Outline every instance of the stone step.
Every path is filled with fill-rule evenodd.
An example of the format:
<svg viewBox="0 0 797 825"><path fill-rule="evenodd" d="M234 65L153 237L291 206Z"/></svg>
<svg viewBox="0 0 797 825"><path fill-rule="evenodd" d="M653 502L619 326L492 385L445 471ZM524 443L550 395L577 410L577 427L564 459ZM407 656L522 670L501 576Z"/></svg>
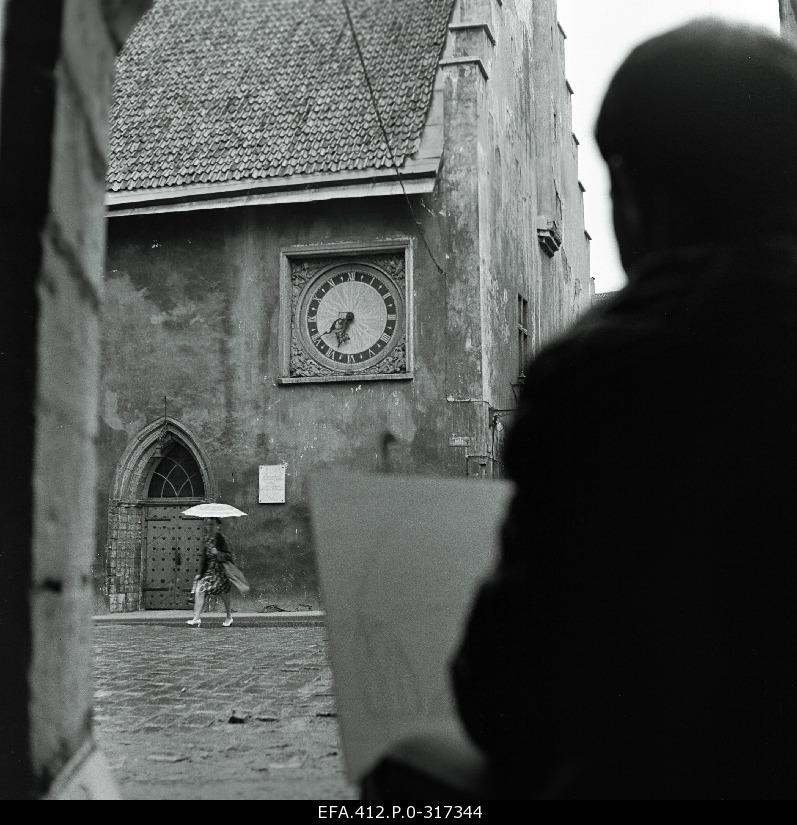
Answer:
<svg viewBox="0 0 797 825"><path fill-rule="evenodd" d="M234 623L231 629L238 627L273 627L277 626L308 627L325 626L325 613L321 611L303 611L301 612L275 612L261 613L233 612ZM184 625L192 616L191 611L142 611L138 612L104 614L93 616L95 625L129 626L134 625L177 626ZM203 628L220 626L225 617L224 612L202 613Z"/></svg>

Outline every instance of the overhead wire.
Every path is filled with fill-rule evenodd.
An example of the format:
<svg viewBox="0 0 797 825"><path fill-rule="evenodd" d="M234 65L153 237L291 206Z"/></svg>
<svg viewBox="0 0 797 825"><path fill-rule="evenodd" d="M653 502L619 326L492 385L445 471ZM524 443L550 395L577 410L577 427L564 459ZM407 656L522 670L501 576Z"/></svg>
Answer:
<svg viewBox="0 0 797 825"><path fill-rule="evenodd" d="M440 274L445 277L447 273L439 263L428 241L424 230L407 191L404 178L396 161L394 150L381 113L376 95L349 5L348 0L341 0L347 19L372 105L378 124L384 140L390 163L394 170L411 215L427 253Z"/></svg>
<svg viewBox="0 0 797 825"><path fill-rule="evenodd" d="M386 148L390 162L395 172L411 217L416 227L419 236L432 262L444 281L444 316L447 320L449 316L448 307L449 302L448 273L440 264L430 245L422 224L418 218L414 207L407 191L404 178L397 163L391 140L384 122L375 91L354 22L348 0L341 0L346 16L371 102ZM444 386L448 386L449 366L449 354L448 347L444 346L443 362Z"/></svg>

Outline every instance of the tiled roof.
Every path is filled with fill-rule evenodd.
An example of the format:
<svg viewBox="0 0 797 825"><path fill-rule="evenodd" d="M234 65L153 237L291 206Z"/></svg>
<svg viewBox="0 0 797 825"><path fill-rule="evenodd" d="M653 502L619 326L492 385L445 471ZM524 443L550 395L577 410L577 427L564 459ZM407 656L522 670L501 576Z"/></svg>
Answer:
<svg viewBox="0 0 797 825"><path fill-rule="evenodd" d="M341 0L158 0L134 31L118 59L111 122L108 188L112 191L145 189L385 167L391 162L370 101ZM348 0L395 157L399 165L418 149L454 0Z"/></svg>

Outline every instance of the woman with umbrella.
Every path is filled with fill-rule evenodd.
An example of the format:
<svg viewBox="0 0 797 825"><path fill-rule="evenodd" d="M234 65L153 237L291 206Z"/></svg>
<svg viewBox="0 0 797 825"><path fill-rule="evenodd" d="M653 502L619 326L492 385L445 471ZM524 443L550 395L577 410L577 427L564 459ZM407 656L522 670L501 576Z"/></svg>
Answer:
<svg viewBox="0 0 797 825"><path fill-rule="evenodd" d="M221 530L222 516L246 515L228 505L198 505L184 512L188 515L211 518L212 528L206 532L199 578L195 588L194 617L187 624L196 627L201 627L201 614L207 596L221 596L224 602L226 613L226 618L223 623L223 627L230 627L233 622L231 610L231 581L226 568L233 563L233 556L227 540Z"/></svg>

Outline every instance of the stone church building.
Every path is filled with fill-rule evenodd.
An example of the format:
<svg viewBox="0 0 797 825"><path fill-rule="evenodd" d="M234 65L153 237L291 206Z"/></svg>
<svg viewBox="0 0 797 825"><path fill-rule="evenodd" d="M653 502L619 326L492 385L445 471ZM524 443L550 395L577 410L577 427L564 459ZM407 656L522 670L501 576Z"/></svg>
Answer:
<svg viewBox="0 0 797 825"><path fill-rule="evenodd" d="M307 478L321 469L499 477L503 431L516 401L526 359L590 304L589 237L585 232L569 86L564 73L564 33L556 22L556 0L348 0L367 72L367 80L341 0L157 0L130 36L117 61L107 184L108 238L102 344L96 578L98 591L111 611L183 608L200 553L201 525L180 512L200 501L225 501L249 513L227 529L237 560L251 581L253 610L286 596L311 603L317 598L306 498Z"/></svg>

